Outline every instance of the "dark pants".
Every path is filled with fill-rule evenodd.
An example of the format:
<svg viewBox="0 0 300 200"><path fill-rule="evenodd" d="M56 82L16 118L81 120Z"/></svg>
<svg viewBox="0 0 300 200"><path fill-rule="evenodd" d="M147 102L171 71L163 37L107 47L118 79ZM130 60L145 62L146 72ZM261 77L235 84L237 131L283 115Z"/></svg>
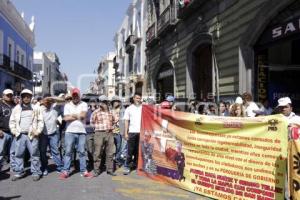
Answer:
<svg viewBox="0 0 300 200"><path fill-rule="evenodd" d="M113 172L113 167L114 169L113 162L113 157L115 152L115 148L114 139L113 133L105 131L96 131L94 137L94 172L97 174L101 173L100 172L100 168L102 155L103 151L102 149L105 148L105 152L106 156L105 161L106 159L106 170L109 172Z"/></svg>
<svg viewBox="0 0 300 200"><path fill-rule="evenodd" d="M94 133L88 133L86 137L86 147L88 159L87 167L90 172L93 168L93 162L94 146Z"/></svg>
<svg viewBox="0 0 300 200"><path fill-rule="evenodd" d="M139 139L140 133L128 133L127 150L127 156L125 164L125 167L133 169L137 167L138 154L139 148Z"/></svg>

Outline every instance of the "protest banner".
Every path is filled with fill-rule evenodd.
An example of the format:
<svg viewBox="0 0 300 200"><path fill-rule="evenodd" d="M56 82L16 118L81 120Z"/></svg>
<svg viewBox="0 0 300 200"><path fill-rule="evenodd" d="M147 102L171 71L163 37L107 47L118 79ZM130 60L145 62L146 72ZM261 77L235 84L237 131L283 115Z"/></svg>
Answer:
<svg viewBox="0 0 300 200"><path fill-rule="evenodd" d="M237 200L248 199L258 199L262 200L277 199L283 199L285 185L288 137L287 124L282 115L276 115L252 118L241 118L210 116L206 116L163 109L153 106L143 106L142 117L142 125L140 141L138 173L145 176L209 197L220 199L233 199Z"/></svg>

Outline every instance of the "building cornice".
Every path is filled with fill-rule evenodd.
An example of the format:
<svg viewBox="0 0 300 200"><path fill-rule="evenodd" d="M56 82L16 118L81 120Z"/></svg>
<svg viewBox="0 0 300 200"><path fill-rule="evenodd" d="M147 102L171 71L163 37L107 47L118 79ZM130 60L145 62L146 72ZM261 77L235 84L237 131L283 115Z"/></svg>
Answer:
<svg viewBox="0 0 300 200"><path fill-rule="evenodd" d="M8 0L1 0L0 3L0 14L2 14L8 21L13 27L29 44L33 49L35 47L35 43L34 32L30 30L29 26L21 16L20 14L12 3Z"/></svg>

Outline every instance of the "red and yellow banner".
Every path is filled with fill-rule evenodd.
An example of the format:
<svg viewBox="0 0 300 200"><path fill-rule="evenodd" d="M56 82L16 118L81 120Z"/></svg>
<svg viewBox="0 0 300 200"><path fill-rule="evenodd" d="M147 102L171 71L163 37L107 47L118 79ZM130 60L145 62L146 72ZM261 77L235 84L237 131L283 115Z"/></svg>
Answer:
<svg viewBox="0 0 300 200"><path fill-rule="evenodd" d="M265 200L274 199L283 199L285 185L288 137L287 124L281 115L275 115L263 117L251 118L236 118L228 117L206 116L168 110L163 110L153 106L143 106L142 121L142 128L140 140L140 147L138 171L140 175L144 175L156 180L162 181L193 192L206 196L218 199L236 200L253 199Z"/></svg>

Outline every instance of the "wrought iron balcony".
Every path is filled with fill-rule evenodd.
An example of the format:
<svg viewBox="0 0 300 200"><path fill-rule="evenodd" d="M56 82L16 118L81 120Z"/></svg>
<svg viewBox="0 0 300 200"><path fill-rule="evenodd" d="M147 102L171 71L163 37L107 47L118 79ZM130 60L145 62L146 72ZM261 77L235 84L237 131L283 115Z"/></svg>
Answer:
<svg viewBox="0 0 300 200"><path fill-rule="evenodd" d="M155 23L153 23L148 29L146 33L146 43L147 47L149 47L156 43L158 41L157 34L157 24Z"/></svg>
<svg viewBox="0 0 300 200"><path fill-rule="evenodd" d="M125 43L125 50L127 54L132 53L134 50L134 42L135 38L134 35L129 35Z"/></svg>
<svg viewBox="0 0 300 200"><path fill-rule="evenodd" d="M181 5L178 0L178 5L179 3L178 7L179 7L178 14L178 18L180 19L184 19L195 13L199 8L200 7L207 1L204 0L189 0L182 4Z"/></svg>
<svg viewBox="0 0 300 200"><path fill-rule="evenodd" d="M31 70L28 69L22 65L16 62L14 62L14 66L13 73L24 78L28 80L32 80L32 74Z"/></svg>
<svg viewBox="0 0 300 200"><path fill-rule="evenodd" d="M4 69L5 70L10 71L12 70L10 66L10 61L11 61L9 56L2 54L0 54L0 68Z"/></svg>
<svg viewBox="0 0 300 200"><path fill-rule="evenodd" d="M174 7L168 6L160 16L157 23L157 29L158 35L160 35L170 30L171 28L175 26L177 18L176 15L176 11Z"/></svg>

